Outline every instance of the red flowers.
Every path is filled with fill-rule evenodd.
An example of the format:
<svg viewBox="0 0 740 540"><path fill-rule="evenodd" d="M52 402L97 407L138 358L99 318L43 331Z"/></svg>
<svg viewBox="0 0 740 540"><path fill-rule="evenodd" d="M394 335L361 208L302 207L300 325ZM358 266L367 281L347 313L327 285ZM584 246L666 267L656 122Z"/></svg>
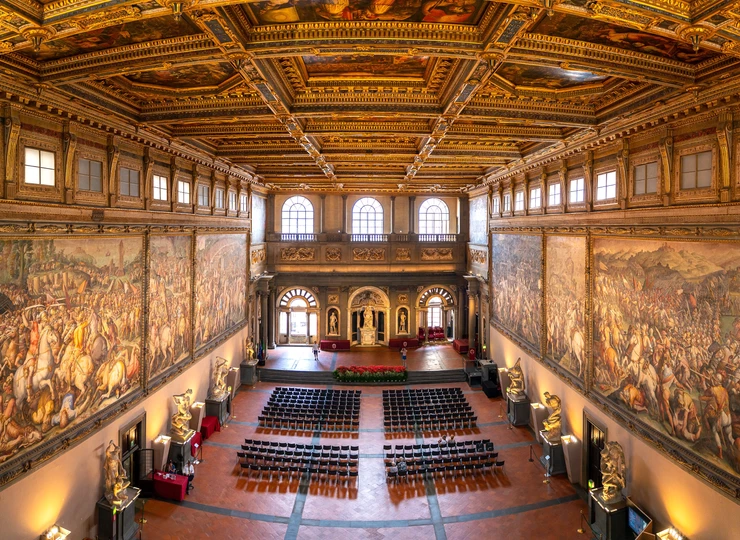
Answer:
<svg viewBox="0 0 740 540"><path fill-rule="evenodd" d="M338 381L359 382L405 381L408 375L406 368L401 366L340 366L334 372L334 376Z"/></svg>

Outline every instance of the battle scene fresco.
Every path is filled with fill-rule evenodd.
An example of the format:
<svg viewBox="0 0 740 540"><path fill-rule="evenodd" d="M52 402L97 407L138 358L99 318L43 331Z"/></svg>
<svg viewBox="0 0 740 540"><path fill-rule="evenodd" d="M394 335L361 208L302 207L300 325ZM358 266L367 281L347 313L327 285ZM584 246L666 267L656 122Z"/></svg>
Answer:
<svg viewBox="0 0 740 540"><path fill-rule="evenodd" d="M190 236L151 236L149 246L150 254L149 291L147 379L150 381L158 375L190 356L191 342L191 262L192 240Z"/></svg>
<svg viewBox="0 0 740 540"><path fill-rule="evenodd" d="M196 241L195 320L195 349L199 348L246 319L247 234L211 234L198 236Z"/></svg>
<svg viewBox="0 0 740 540"><path fill-rule="evenodd" d="M529 32L536 34L541 34L594 43L652 55L693 64L715 57L717 53L702 49L695 52L689 44L679 42L672 39L591 19L586 19L573 15L555 12L552 16L543 17Z"/></svg>
<svg viewBox="0 0 740 540"><path fill-rule="evenodd" d="M523 64L504 63L495 75L518 87L534 87L555 90L570 88L586 84L604 81L607 78L583 71L572 71L556 67L523 65Z"/></svg>
<svg viewBox="0 0 740 540"><path fill-rule="evenodd" d="M126 76L127 79L134 83L180 89L187 88L215 87L227 80L235 74L234 67L227 63L213 63L188 66L165 70L144 71Z"/></svg>
<svg viewBox="0 0 740 540"><path fill-rule="evenodd" d="M740 245L735 243L670 241L595 238L594 243L594 296L593 300L594 360L594 388L616 406L651 428L740 479Z"/></svg>
<svg viewBox="0 0 740 540"><path fill-rule="evenodd" d="M0 401L0 464L31 450L39 444L62 436L95 414L115 404L119 399L141 388L141 331L143 260L143 242L141 238L86 238L71 239L0 239L0 379L2 386Z"/></svg>
<svg viewBox="0 0 740 540"><path fill-rule="evenodd" d="M519 337L535 351L540 351L541 301L541 275L542 241L540 236L510 234L492 234L491 241L492 273L491 278L493 295L492 308L492 315L497 322L511 333Z"/></svg>
<svg viewBox="0 0 740 540"><path fill-rule="evenodd" d="M357 55L349 55L347 56L306 56L302 57L309 77L331 77L335 76L350 77L417 78L422 79L429 62L429 57L398 56L381 55L377 56Z"/></svg>
<svg viewBox="0 0 740 540"><path fill-rule="evenodd" d="M583 381L587 367L586 326L586 237L548 236L546 240L546 316L547 342L546 357L552 360Z"/></svg>
<svg viewBox="0 0 740 540"><path fill-rule="evenodd" d="M257 23L265 25L288 23L334 21L402 21L459 24L477 24L487 4L482 0L272 0L248 4Z"/></svg>

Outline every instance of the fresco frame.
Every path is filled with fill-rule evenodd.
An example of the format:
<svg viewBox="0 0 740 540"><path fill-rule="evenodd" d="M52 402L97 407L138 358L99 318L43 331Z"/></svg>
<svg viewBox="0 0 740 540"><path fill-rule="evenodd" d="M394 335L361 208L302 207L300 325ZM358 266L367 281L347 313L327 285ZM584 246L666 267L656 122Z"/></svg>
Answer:
<svg viewBox="0 0 740 540"><path fill-rule="evenodd" d="M547 367L562 380L566 381L572 386L578 389L583 393L587 392L590 388L592 368L591 319L591 263L590 240L589 235L582 232L547 232L545 234L545 242L543 252L544 269L543 274L543 297L544 313L543 317L544 333L544 344L542 352L541 363ZM584 339L585 343L584 358L583 381L573 373L561 365L555 358L548 354L548 339L549 335L547 318L549 305L548 290L548 262L547 249L549 239L555 237L578 238L584 241L584 297Z"/></svg>
<svg viewBox="0 0 740 540"><path fill-rule="evenodd" d="M102 427L111 423L145 395L146 374L143 368L138 387L134 388L106 407L96 412L73 427L26 450L0 464L0 489L17 480L22 476L35 470L73 446L77 445ZM146 299L148 295L148 263L147 226L105 226L69 224L0 224L0 240L61 240L103 238L112 240L119 239L139 239L142 256L141 315L139 323L139 348L144 356L144 346L146 311Z"/></svg>
<svg viewBox="0 0 740 540"><path fill-rule="evenodd" d="M531 343L524 338L508 328L494 316L495 288L490 277L495 274L495 265L493 253L493 235L501 234L515 236L540 237L540 260L539 281L543 283L545 272L545 237L542 229L532 228L498 228L489 230L488 237L489 269L489 323L524 350L540 359L543 357L546 343L545 300L545 287L541 286L539 292L539 307L540 317L539 340L538 344Z"/></svg>
<svg viewBox="0 0 740 540"><path fill-rule="evenodd" d="M192 257L193 271L192 275L193 283L192 289L193 305L191 319L191 330L193 346L193 360L198 360L206 355L239 331L247 325L249 318L248 298L251 276L251 256L250 252L251 246L251 229L230 229L226 230L220 229L196 229L193 235L193 246ZM245 280L244 303L244 317L207 341L198 346L195 337L196 326L195 307L197 300L198 259L197 246L198 237L226 235L245 236L244 273Z"/></svg>

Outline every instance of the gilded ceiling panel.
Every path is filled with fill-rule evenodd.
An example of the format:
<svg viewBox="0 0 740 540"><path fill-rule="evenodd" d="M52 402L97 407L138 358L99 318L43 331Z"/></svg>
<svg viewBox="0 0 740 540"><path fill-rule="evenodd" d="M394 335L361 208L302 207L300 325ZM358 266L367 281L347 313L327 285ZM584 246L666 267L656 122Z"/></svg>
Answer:
<svg viewBox="0 0 740 540"><path fill-rule="evenodd" d="M345 56L306 56L302 57L308 76L312 78L340 77L345 78L423 78L429 63L429 57L370 55L347 55Z"/></svg>
<svg viewBox="0 0 740 540"><path fill-rule="evenodd" d="M588 20L580 17L562 13L555 13L551 16L546 16L533 26L530 33L559 37L609 46L671 59L693 64L715 57L716 53L705 50L695 52L689 44L679 42L672 39L592 19Z"/></svg>
<svg viewBox="0 0 740 540"><path fill-rule="evenodd" d="M589 72L567 70L557 67L528 65L508 63L501 66L495 75L517 87L530 87L550 89L559 89L570 88L586 84L591 84L605 81L607 77L599 76Z"/></svg>
<svg viewBox="0 0 740 540"><path fill-rule="evenodd" d="M132 74L126 77L130 81L136 84L151 85L160 87L181 89L182 88L198 88L218 86L235 74L235 70L231 64L224 62L219 63L195 65L172 69L141 72Z"/></svg>
<svg viewBox="0 0 740 540"><path fill-rule="evenodd" d="M256 23L263 25L304 22L343 21L399 21L460 24L474 25L478 23L488 2L480 0L299 0L272 0L248 4Z"/></svg>

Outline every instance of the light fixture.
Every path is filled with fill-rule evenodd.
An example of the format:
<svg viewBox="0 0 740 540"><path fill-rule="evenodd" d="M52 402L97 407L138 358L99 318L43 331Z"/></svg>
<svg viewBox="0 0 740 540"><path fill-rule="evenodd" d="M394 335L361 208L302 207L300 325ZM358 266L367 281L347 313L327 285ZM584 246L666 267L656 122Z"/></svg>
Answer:
<svg viewBox="0 0 740 540"><path fill-rule="evenodd" d="M68 537L72 532L58 525L54 525L45 533L40 536L41 540L63 540Z"/></svg>
<svg viewBox="0 0 740 540"><path fill-rule="evenodd" d="M673 527L664 530L658 533L657 536L660 540L687 540L685 536L679 531Z"/></svg>
<svg viewBox="0 0 740 540"><path fill-rule="evenodd" d="M155 438L154 442L158 444L162 444L170 441L172 437L165 435L161 434Z"/></svg>

